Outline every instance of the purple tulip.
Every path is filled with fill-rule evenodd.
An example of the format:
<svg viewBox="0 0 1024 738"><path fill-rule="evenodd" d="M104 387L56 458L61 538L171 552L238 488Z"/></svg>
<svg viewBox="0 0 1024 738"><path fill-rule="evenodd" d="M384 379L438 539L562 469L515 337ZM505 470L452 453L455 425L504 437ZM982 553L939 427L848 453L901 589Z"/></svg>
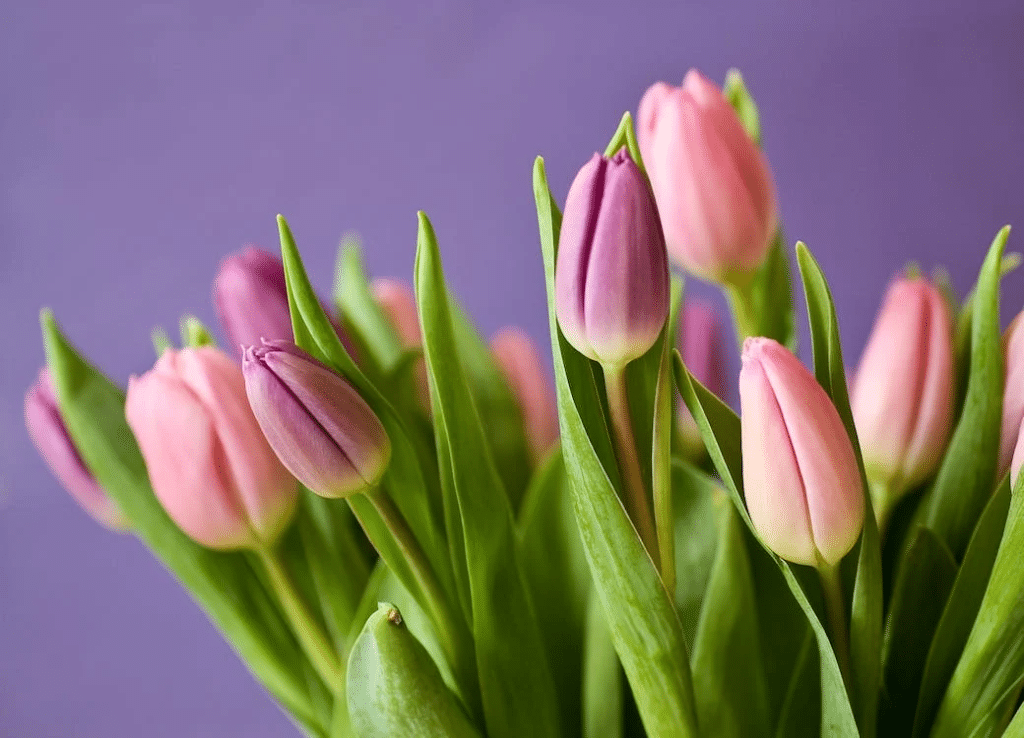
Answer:
<svg viewBox="0 0 1024 738"><path fill-rule="evenodd" d="M688 298L683 305L679 329L679 340L680 352L689 372L702 384L718 397L724 397L724 358L719 321L711 304L696 298ZM703 440L696 423L685 404L679 401L678 424L684 449L688 458L698 458L704 455Z"/></svg>
<svg viewBox="0 0 1024 738"><path fill-rule="evenodd" d="M834 567L855 544L863 524L865 508L861 478L852 443L833 403L816 380L791 352L770 338L749 338L744 344L739 384L742 415L741 436L744 490L750 517L764 543L782 558L798 564Z"/></svg>
<svg viewBox="0 0 1024 738"><path fill-rule="evenodd" d="M345 379L288 341L264 341L262 346L246 348L243 363L246 391L254 414L268 441L286 468L307 487L318 495L335 498L346 497L376 485L386 469L390 456L390 441L380 421L358 393Z"/></svg>
<svg viewBox="0 0 1024 738"><path fill-rule="evenodd" d="M52 379L48 369L44 367L39 373L36 383L26 393L24 407L26 427L36 448L55 476L78 504L101 525L115 531L121 531L129 528L129 522L119 507L100 486L84 463L68 432L60 412Z"/></svg>
<svg viewBox="0 0 1024 738"><path fill-rule="evenodd" d="M898 278L890 286L859 364L851 398L851 407L856 424L868 479L872 483L873 501L881 521L902 494L932 474L942 457L951 432L953 417L953 342L951 321L946 301L937 288L923 278Z"/></svg>
<svg viewBox="0 0 1024 738"><path fill-rule="evenodd" d="M642 172L623 150L610 159L597 154L580 170L569 190L561 229L555 279L556 310L560 326L568 342L588 358L609 365L623 365L647 352L657 338L668 316L669 276L666 247L654 199Z"/></svg>

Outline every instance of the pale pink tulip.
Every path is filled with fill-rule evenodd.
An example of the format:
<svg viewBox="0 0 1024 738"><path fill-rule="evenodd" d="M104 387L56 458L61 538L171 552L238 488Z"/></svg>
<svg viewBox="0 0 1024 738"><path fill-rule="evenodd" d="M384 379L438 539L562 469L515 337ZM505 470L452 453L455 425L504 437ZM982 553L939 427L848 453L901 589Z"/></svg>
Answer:
<svg viewBox="0 0 1024 738"><path fill-rule="evenodd" d="M550 379L543 367L536 347L528 335L519 328L503 328L492 338L491 347L493 353L519 403L523 416L524 425L532 459L536 462L541 459L558 437L559 429L556 405Z"/></svg>
<svg viewBox="0 0 1024 738"><path fill-rule="evenodd" d="M781 557L797 564L835 566L856 542L862 529L865 507L860 472L851 441L838 412L823 388L791 352L770 338L748 338L744 344L739 384L742 418L741 435L744 490L750 517L763 542Z"/></svg>
<svg viewBox="0 0 1024 738"><path fill-rule="evenodd" d="M24 408L25 421L30 437L44 461L71 496L94 520L111 530L120 531L127 529L129 522L119 507L100 486L83 461L66 427L60 412L53 381L48 369L44 368L39 373L36 383L30 388L25 397Z"/></svg>
<svg viewBox="0 0 1024 738"><path fill-rule="evenodd" d="M1016 316L1007 329L1003 341L1005 365L1005 376L999 462L999 478L1010 468L1012 458L1015 469L1019 468L1019 459L1015 450L1015 444L1019 445L1018 437L1024 418L1024 332L1021 328L1024 311Z"/></svg>
<svg viewBox="0 0 1024 738"><path fill-rule="evenodd" d="M660 82L649 88L639 104L638 141L657 202L670 257L685 269L704 280L743 285L763 261L777 228L778 218L775 188L766 158L744 129L732 107L716 85L691 68L679 88Z"/></svg>
<svg viewBox="0 0 1024 738"><path fill-rule="evenodd" d="M900 495L931 475L942 457L951 432L953 407L953 345L951 320L945 299L931 283L921 277L907 278L896 279L889 287L856 373L851 400L851 406L869 480L872 484L876 508L888 509Z"/></svg>
<svg viewBox="0 0 1024 738"><path fill-rule="evenodd" d="M140 446L156 496L170 516L183 531L199 543L217 549L266 546L274 542L290 521L297 498L297 482L284 468L268 444L250 408L240 367L218 348L204 347L165 351L152 370L129 382L125 414Z"/></svg>

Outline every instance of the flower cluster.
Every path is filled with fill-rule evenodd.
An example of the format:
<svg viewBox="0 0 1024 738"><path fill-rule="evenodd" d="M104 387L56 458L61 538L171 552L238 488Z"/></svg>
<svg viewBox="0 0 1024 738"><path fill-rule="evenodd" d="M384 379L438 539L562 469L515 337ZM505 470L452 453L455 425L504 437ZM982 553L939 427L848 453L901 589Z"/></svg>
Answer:
<svg viewBox="0 0 1024 738"><path fill-rule="evenodd" d="M222 351L194 317L183 322L181 348L159 339L155 366L120 390L83 359L44 312L47 365L25 397L25 423L41 455L74 499L100 524L139 536L182 582L295 722L310 736L622 736L626 689L650 736L1024 735L1019 697L1024 678L1024 579L1017 554L1024 544L1020 493L1010 495L1024 461L1024 332L1019 315L1000 342L998 304L1007 230L996 236L971 295L961 305L941 278L926 279L915 266L893 278L852 382L847 382L836 312L824 275L804 244L795 248L810 324L813 370L797 357L792 291L772 172L761 149L757 109L735 71L722 89L692 69L679 88L657 82L640 100L636 135L628 113L609 145L580 168L559 212L538 159L534 180L548 292L554 386L537 347L523 331L508 327L484 342L448 294L432 225L421 213L414 290L397 279L367 279L357 247L344 246L333 305L316 297L287 224L280 218L282 258L253 246L224 259L212 292L230 350ZM683 295L671 266L721 288L729 301L742 356L738 379L725 376L723 333L713 303ZM737 388L740 416L726 403Z"/></svg>

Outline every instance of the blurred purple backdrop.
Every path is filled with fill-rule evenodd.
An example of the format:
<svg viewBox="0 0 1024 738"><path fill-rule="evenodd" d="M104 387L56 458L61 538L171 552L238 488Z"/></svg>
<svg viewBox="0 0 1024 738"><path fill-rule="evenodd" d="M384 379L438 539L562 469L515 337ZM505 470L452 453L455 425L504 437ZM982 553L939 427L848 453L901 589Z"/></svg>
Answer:
<svg viewBox="0 0 1024 738"><path fill-rule="evenodd" d="M110 2L12 3L0 28L0 305L9 346L0 371L0 735L22 738L61 736L289 736L295 732L179 587L134 539L106 534L73 505L33 452L22 424L22 395L43 359L36 311L49 304L74 342L119 382L152 363L148 332L158 323L172 330L187 310L213 323L208 287L221 255L251 240L275 249L275 213L288 215L308 266L326 291L340 234L358 230L373 274L409 276L413 264L416 209L429 212L439 235L450 285L487 334L507 323L521 323L546 347L543 287L530 178L533 156L543 153L556 197L563 198L572 174L611 134L623 110L634 109L645 87L658 78L678 82L691 65L720 80L729 66L740 66L762 111L764 137L776 176L787 234L810 244L832 282L850 364L857 360L885 282L908 258L949 267L959 291L971 285L985 248L1000 225L1024 221L1024 13L1016 1L963 4L954 0L844 4L733 2L625 13L623 3L600 3L576 10L544 4L447 2L429 4L305 3ZM1021 306L1024 283L1018 274L1007 280L1003 322ZM1024 249L1020 233L1011 236L1011 250Z"/></svg>

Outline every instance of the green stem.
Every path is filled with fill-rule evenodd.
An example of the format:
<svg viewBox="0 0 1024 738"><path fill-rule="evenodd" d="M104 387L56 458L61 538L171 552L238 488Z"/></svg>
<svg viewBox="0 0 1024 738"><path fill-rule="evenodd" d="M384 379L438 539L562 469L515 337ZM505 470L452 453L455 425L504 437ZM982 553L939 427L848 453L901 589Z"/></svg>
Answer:
<svg viewBox="0 0 1024 738"><path fill-rule="evenodd" d="M648 552L654 561L659 562L656 533L651 508L646 494L633 431L626 385L625 365L614 366L602 364L616 452L625 487L625 506Z"/></svg>
<svg viewBox="0 0 1024 738"><path fill-rule="evenodd" d="M271 585L283 607L292 629L317 672L330 689L335 693L343 686L343 665L334 650L329 639L311 614L275 549L271 548L261 548L256 551L269 577Z"/></svg>
<svg viewBox="0 0 1024 738"><path fill-rule="evenodd" d="M752 283L745 286L727 285L723 288L726 293L734 319L738 344L741 350L746 338L759 335L761 333L751 290Z"/></svg>
<svg viewBox="0 0 1024 738"><path fill-rule="evenodd" d="M879 535L879 539L880 543L884 543L885 537L895 506L893 502L891 490L887 485L878 483L869 483L870 496L876 519Z"/></svg>
<svg viewBox="0 0 1024 738"><path fill-rule="evenodd" d="M476 674L476 664L471 635L461 617L457 617L429 562L426 555L401 512L392 499L383 489L378 487L368 490L366 494L395 540L419 587L424 599L421 604L430 616L438 631L439 638L472 715L482 714Z"/></svg>
<svg viewBox="0 0 1024 738"><path fill-rule="evenodd" d="M832 566L822 562L817 566L824 595L827 617L832 638L832 642L844 682L849 693L851 685L851 673L849 639L845 607L839 565Z"/></svg>

